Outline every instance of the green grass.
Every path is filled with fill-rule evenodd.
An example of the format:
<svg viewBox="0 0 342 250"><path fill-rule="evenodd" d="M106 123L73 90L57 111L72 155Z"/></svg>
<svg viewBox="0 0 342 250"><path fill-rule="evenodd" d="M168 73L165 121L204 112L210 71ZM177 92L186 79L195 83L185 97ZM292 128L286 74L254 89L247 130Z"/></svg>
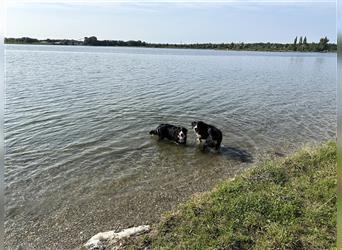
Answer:
<svg viewBox="0 0 342 250"><path fill-rule="evenodd" d="M304 149L290 157L273 161L268 161L251 169L233 180L223 182L210 192L193 197L190 201L180 205L175 210L165 214L159 223L153 226L152 232L139 238L127 240L124 244L126 249L142 249L146 247L156 249L329 249L335 245L336 235L336 143L331 142L315 149Z"/></svg>

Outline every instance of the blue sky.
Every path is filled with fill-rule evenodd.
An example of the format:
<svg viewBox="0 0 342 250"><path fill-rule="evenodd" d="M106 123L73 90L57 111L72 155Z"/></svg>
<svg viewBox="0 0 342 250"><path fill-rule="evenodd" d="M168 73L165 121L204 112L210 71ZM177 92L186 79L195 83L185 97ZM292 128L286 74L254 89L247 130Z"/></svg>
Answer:
<svg viewBox="0 0 342 250"><path fill-rule="evenodd" d="M22 1L14 1L8 4L6 33L6 37L19 37L26 36L38 38L65 38L82 39L86 36L94 35L101 39L124 40L140 40L151 42L171 43L220 42L292 42L295 36L307 36L308 42L317 41L323 36L327 36L332 42L336 42L336 3L331 1L307 2L296 3L288 1L278 2L264 2L258 1L247 3L238 0L228 3L149 3L143 2L135 3L131 2L127 3L119 2L114 3L109 1L100 3L93 1L82 2L53 1L55 2L24 0Z"/></svg>

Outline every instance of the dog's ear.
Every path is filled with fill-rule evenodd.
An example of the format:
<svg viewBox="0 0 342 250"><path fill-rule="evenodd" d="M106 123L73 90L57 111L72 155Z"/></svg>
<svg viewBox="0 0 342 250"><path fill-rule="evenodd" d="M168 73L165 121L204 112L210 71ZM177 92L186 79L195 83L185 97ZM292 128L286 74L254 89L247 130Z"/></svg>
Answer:
<svg viewBox="0 0 342 250"><path fill-rule="evenodd" d="M186 135L188 131L186 128L185 128L183 128L183 130L185 133Z"/></svg>

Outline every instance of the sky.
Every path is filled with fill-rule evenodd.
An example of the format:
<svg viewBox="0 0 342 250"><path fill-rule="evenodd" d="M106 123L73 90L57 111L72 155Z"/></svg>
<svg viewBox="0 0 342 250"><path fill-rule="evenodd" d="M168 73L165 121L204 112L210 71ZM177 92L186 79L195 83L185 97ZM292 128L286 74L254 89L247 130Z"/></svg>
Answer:
<svg viewBox="0 0 342 250"><path fill-rule="evenodd" d="M100 40L139 40L158 43L199 43L210 42L214 43L229 42L269 42L292 43L296 36L306 36L309 42L317 42L322 37L327 36L331 42L336 42L336 5L334 1L324 0L294 2L289 0L265 0L244 2L240 0L229 0L233 2L220 2L212 3L188 0L186 3L172 2L177 0L161 3L149 1L112 2L108 0L104 2L87 1L17 0L11 0L7 4L5 37L32 37L41 39L52 38L82 39L87 36L95 36Z"/></svg>

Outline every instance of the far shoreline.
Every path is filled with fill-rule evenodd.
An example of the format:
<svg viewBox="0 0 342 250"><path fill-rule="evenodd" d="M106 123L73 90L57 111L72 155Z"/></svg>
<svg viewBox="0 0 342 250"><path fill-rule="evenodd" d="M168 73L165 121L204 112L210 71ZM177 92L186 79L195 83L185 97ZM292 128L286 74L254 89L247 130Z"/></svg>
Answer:
<svg viewBox="0 0 342 250"><path fill-rule="evenodd" d="M228 49L206 48L199 48L177 47L166 47L168 46L163 47L141 46L113 46L91 45L81 45L59 44L53 44L31 43L4 43L5 47L7 45L15 45L44 46L54 46L59 47L57 46L74 47L92 47L121 48L135 48L140 49L138 48L147 49L174 49L195 50L205 50L233 52L260 52L281 53L301 53L306 54L311 53L330 54L336 54L338 50L326 51L304 51L282 50L264 50L242 49Z"/></svg>
<svg viewBox="0 0 342 250"><path fill-rule="evenodd" d="M91 36L89 37L85 37L81 39L40 39L27 37L15 38L4 38L4 44L19 44L24 45L28 44L33 45L53 45L76 46L112 47L129 47L148 48L193 49L206 49L228 51L252 51L275 52L319 52L323 53L332 52L337 52L337 44L328 42L331 41L326 37L320 38L319 42L308 42L306 38L301 36L297 43L297 36L292 43L282 43L260 42L245 43L243 42L228 42L214 43L210 42L198 43L154 43L137 40L130 40L126 41L120 40L98 40L96 36Z"/></svg>

